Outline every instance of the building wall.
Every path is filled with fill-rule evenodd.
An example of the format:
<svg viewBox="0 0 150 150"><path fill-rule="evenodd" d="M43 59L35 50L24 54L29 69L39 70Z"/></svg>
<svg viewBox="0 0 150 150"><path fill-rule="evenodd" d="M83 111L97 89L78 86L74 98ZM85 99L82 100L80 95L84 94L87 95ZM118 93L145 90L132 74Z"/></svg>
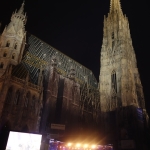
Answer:
<svg viewBox="0 0 150 150"><path fill-rule="evenodd" d="M63 76L59 73L55 67L50 67L49 70L49 74L48 79L45 79L45 85L46 85L47 82L47 87L45 86L44 93L44 97L43 102L45 102L43 105L43 110L41 124L41 132L46 133L51 133L56 132L52 129L51 128L51 124L62 124L66 126L65 132L66 134L80 130L87 127L87 129L91 129L96 125L100 125L98 121L98 123L96 123L98 117L100 117L100 111L98 112L99 109L94 110L90 110L90 111L85 108L84 107L83 109L81 104L83 104L85 99L84 100L81 96L81 85L76 82L75 79ZM91 98L91 100L95 100L93 99ZM96 114L94 117L94 113Z"/></svg>
<svg viewBox="0 0 150 150"><path fill-rule="evenodd" d="M11 74L5 74L1 83L2 87L0 93L0 117L1 115L0 123L2 126L7 122L9 122L11 128L9 129L14 130L21 131L26 126L28 127L28 131L33 132L39 132L39 131L40 111L42 106L42 101L41 96L42 92L42 88L39 87L30 83L26 78L25 80L17 78L18 77L11 76Z"/></svg>

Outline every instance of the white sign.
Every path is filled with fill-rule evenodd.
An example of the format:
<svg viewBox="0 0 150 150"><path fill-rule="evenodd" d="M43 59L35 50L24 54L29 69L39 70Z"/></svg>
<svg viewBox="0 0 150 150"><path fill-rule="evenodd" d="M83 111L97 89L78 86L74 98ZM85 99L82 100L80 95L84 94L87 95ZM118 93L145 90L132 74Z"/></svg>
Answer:
<svg viewBox="0 0 150 150"><path fill-rule="evenodd" d="M65 130L65 125L61 124L51 124L51 129L52 129Z"/></svg>
<svg viewBox="0 0 150 150"><path fill-rule="evenodd" d="M21 132L14 132L10 131L9 136L7 143L6 150L40 150L41 141L42 135L38 134L23 133Z"/></svg>

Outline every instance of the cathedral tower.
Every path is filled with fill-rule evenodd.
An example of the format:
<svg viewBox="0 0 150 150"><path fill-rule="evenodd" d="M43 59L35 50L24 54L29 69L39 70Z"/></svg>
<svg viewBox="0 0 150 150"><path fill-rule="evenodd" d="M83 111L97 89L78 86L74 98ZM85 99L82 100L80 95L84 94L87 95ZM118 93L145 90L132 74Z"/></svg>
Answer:
<svg viewBox="0 0 150 150"><path fill-rule="evenodd" d="M132 105L139 107L145 110L145 106L144 99L143 90L140 79L137 66L135 53L134 50L130 33L128 18L123 14L121 7L120 0L111 0L110 5L110 12L109 12L107 17L104 17L103 42L101 52L101 56L100 60L101 62L100 75L99 80L100 78L100 92L101 108L102 112L107 112L115 110L120 107L124 107Z"/></svg>
<svg viewBox="0 0 150 150"><path fill-rule="evenodd" d="M25 28L26 20L26 15L24 12L24 2L23 2L21 7L19 10L12 14L11 20L9 24L5 28L1 36L0 37L0 76L2 76L6 69L9 64L17 65L21 61L25 44L26 36Z"/></svg>

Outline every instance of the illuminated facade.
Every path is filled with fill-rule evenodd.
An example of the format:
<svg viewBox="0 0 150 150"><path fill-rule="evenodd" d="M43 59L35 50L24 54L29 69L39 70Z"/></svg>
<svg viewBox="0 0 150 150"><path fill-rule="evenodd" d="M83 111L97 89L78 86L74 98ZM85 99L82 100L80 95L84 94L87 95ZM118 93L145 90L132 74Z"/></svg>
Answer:
<svg viewBox="0 0 150 150"><path fill-rule="evenodd" d="M41 99L42 91L42 87L38 84L35 85L32 81L28 81L30 80L30 73L25 67L22 63L23 55L25 49L26 39L26 33L25 29L26 19L26 15L24 12L24 2L21 7L18 11L15 11L12 15L10 23L5 28L0 37L0 92L0 109L1 125L3 126L7 125L10 129L15 130L21 130L25 127L26 129L29 123L31 127L28 127L32 131L38 131L39 117L38 115L42 104L42 97ZM27 106L30 105L30 107Z"/></svg>
<svg viewBox="0 0 150 150"><path fill-rule="evenodd" d="M107 111L111 111L121 106L127 106L132 105L145 109L145 106L143 90L139 76L134 49L133 49L128 20L126 16L122 12L119 0L111 0L110 12L109 13L107 19L105 16L104 21L104 31L103 42L101 52L101 57L100 80L100 93L102 107L102 111L106 112Z"/></svg>
<svg viewBox="0 0 150 150"><path fill-rule="evenodd" d="M146 111L143 90L141 83L140 78L138 71L135 54L130 33L128 18L123 14L121 7L120 0L110 0L110 10L107 17L104 17L103 40L100 59L101 63L99 80L101 108L102 117L102 121L105 133L109 133L109 138L117 141L120 140L135 140L137 147L143 149L139 141L144 137L143 133L144 125L144 119L148 121L149 118Z"/></svg>
<svg viewBox="0 0 150 150"><path fill-rule="evenodd" d="M130 33L129 24L127 17L123 14L119 0L111 0L109 16L104 18L103 41L101 52L101 59L100 78L99 76L100 82L99 84L100 86L101 111L103 112L107 112L112 111L118 108L119 107L124 107L133 105L134 106L138 108L142 108L146 114L144 97L143 90L140 79L137 66L135 53L132 45L132 41Z"/></svg>

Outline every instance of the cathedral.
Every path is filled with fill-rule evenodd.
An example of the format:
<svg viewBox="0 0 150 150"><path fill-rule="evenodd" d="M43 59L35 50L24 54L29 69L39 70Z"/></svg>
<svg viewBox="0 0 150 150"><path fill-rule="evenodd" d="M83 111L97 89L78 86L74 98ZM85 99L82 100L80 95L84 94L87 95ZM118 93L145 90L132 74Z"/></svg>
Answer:
<svg viewBox="0 0 150 150"><path fill-rule="evenodd" d="M58 133L64 137L72 134L76 135L80 133L85 135L90 133L93 136L99 136L100 132L106 137L106 141L109 141L121 149L125 140L131 143L133 149L143 149L144 137L144 131L147 126L149 119L145 107L145 103L143 91L137 66L135 54L130 33L128 18L123 14L119 0L110 0L110 10L108 14L104 19L103 38L102 46L100 54L100 59L101 63L99 81L98 83L92 71L35 36L27 32L25 29L27 19L26 14L24 11L24 1L19 10L17 10L12 14L10 23L6 26L0 35L0 129L1 133L6 127L10 130L24 132L39 133L43 135L48 135L53 138L57 137ZM56 130L56 124L57 126L65 128L63 129Z"/></svg>

